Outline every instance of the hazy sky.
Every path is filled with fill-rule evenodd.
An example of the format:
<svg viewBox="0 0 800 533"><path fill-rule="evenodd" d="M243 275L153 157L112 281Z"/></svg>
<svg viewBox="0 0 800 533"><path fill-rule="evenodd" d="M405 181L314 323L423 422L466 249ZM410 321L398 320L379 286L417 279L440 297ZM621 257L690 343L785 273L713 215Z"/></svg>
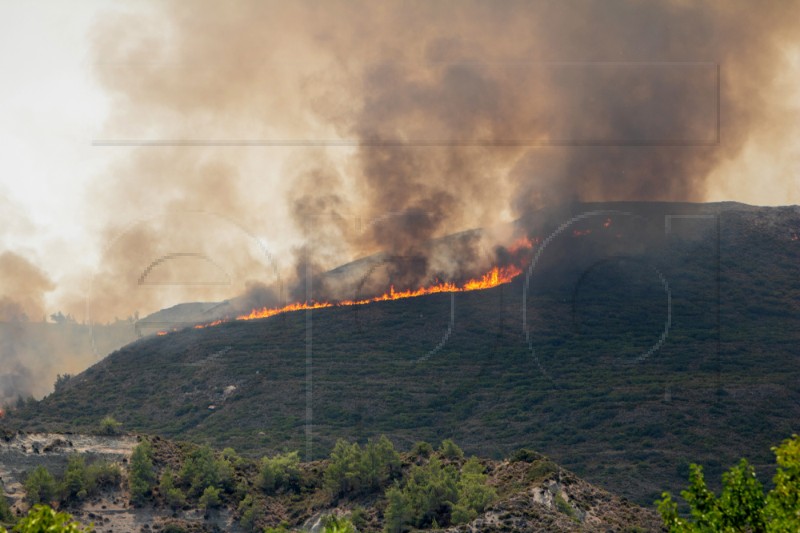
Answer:
<svg viewBox="0 0 800 533"><path fill-rule="evenodd" d="M237 239L267 246L266 263L281 269L291 268L290 245L297 242L297 218L302 201L324 212L341 199L326 189L326 195L290 193L301 180L303 191L322 191L321 184L342 183L329 189L344 196L368 194L370 183L347 180L348 173L377 167L376 158L353 159L354 148L341 148L325 152L277 148L165 151L155 148L142 157L137 149L92 146L95 139L164 137L225 138L332 138L356 135L371 124L361 110L352 121L341 120L362 103L351 99L369 83L382 83L372 72L363 85L353 84L359 61L374 61L385 48L369 44L385 38L376 30L370 34L347 22L362 9L330 21L324 12L311 15L269 3L275 13L257 13L268 21L263 44L256 24L243 26L241 35L214 33L250 19L246 9L234 8L202 18L198 12L213 4L170 2L32 2L0 0L0 252L10 251L25 258L51 280L55 288L46 295L47 310L85 297L89 280L121 234L133 235L139 221L184 211L203 210L229 217ZM774 88L765 98L779 96L780 106L768 108L782 128L754 137L715 165L698 200L732 200L761 205L800 204L800 119L800 93L800 43L783 32L777 51L782 66L764 82ZM433 24L420 33L420 41L449 32L466 39L490 3L472 3L473 17L452 18L445 10L425 15ZM462 216L437 229L463 229L484 221L510 218L514 212L500 207L503 216ZM415 34L413 17L407 13L407 26L397 32L397 41L409 43ZM205 116L205 91L222 102L212 115ZM425 52L446 54L455 37L449 36ZM225 291L174 294L172 298L221 297ZM533 47L539 60L560 59L541 46ZM268 67L248 55L263 45ZM391 15L380 12L378 27L392 27ZM238 291L254 269L242 266ZM518 53L509 43L502 43L497 54ZM226 180L237 181L237 190L224 193ZM444 158L424 168L447 169ZM764 18L764 27L781 24L780 19ZM213 81L206 80L205 63L211 64ZM342 50L358 49L353 62ZM182 70L193 85L180 85ZM468 55L479 48L463 47L459 53ZM713 62L720 58L706 55L698 59ZM246 109L261 103L266 111ZM168 253L171 249L153 248L153 253ZM462 160L486 164L493 159ZM133 271L149 264L144 257ZM735 92L737 87L723 86L722 90ZM398 96L376 85L387 96ZM490 201L492 195L473 193ZM366 209L370 217L381 210ZM130 180L141 172L143 181ZM185 177L196 172L196 182ZM402 208L418 205L408 200ZM119 253L119 263L130 257ZM192 188L211 194L193 194ZM327 91L340 85L347 90ZM188 222L196 228L205 222Z"/></svg>

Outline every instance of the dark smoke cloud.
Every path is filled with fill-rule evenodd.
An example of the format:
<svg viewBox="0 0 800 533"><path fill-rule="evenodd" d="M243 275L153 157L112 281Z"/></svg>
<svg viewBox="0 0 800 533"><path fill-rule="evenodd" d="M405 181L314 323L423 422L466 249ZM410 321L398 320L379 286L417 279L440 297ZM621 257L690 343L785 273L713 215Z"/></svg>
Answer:
<svg viewBox="0 0 800 533"><path fill-rule="evenodd" d="M510 2L296 3L261 2L166 4L155 15L102 17L93 34L97 78L113 98L114 110L106 134L116 138L306 140L340 138L358 141L358 146L321 148L151 147L130 149L95 195L108 239L144 205L156 212L202 207L237 218L243 225L300 243L283 262L288 297L305 299L309 273L316 297L341 289L319 275L347 259L383 251L385 278L409 286L442 274L459 275L485 267L496 244L475 238L459 248L460 257L431 252L430 238L521 216L545 205L594 200L703 200L720 165L735 159L752 139L787 144L793 115L780 116L787 95L771 81L786 67L784 47L798 44L799 3L706 2L601 0L576 3L539 0ZM104 266L110 280L97 313L107 317L131 308L155 308L164 301L142 291L131 302L129 286L114 286L118 279L134 279L141 260L186 245L187 232L165 236L163 224L151 224L119 246L117 258ZM263 296L264 269L246 253L230 253L231 264L250 303ZM192 246L213 255L220 241L210 236ZM285 162L280 170L252 171L275 158ZM123 200L136 209L120 209Z"/></svg>

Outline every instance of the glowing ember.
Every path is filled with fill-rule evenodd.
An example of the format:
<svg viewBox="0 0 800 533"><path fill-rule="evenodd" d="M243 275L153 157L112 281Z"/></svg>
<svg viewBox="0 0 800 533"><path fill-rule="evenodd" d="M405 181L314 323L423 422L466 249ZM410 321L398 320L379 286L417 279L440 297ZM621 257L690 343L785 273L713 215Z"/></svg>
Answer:
<svg viewBox="0 0 800 533"><path fill-rule="evenodd" d="M591 229L587 229L585 230L573 230L573 236L578 237L578 236L582 236L590 234L592 231Z"/></svg>
<svg viewBox="0 0 800 533"><path fill-rule="evenodd" d="M800 238L797 233L793 233L791 237L792 242L793 241L796 241L800 239Z"/></svg>
<svg viewBox="0 0 800 533"><path fill-rule="evenodd" d="M609 218L607 218L603 224L603 227L606 228L610 227L612 222L613 221Z"/></svg>

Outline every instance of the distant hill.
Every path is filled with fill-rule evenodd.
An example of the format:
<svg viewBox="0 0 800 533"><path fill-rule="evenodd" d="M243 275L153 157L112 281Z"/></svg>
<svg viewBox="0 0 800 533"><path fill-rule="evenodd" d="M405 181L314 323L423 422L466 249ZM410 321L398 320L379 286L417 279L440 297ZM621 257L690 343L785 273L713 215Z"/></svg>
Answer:
<svg viewBox="0 0 800 533"><path fill-rule="evenodd" d="M771 463L769 448L799 429L800 411L800 207L763 208L734 204L615 203L574 205L533 214L519 223L541 240L533 266L511 283L489 290L294 313L141 339L109 355L40 402L10 413L2 424L30 430L87 431L110 413L128 429L250 451L297 449L309 459L327 455L337 437L360 440L384 432L402 448L417 440L437 441L451 436L469 452L497 459L522 446L542 451L585 479L647 506L664 490L678 491L684 487L689 461L700 461L711 480L744 455L756 464Z"/></svg>

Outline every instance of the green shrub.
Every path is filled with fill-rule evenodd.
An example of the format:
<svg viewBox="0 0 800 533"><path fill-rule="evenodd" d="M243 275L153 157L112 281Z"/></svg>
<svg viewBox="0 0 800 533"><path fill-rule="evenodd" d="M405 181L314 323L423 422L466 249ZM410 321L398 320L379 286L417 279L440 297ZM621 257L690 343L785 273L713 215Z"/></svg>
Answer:
<svg viewBox="0 0 800 533"><path fill-rule="evenodd" d="M229 461L224 458L216 459L210 447L203 446L193 451L184 462L180 475L181 479L189 488L189 496L198 497L209 487L229 491L233 490L233 468Z"/></svg>
<svg viewBox="0 0 800 533"><path fill-rule="evenodd" d="M84 457L79 455L71 455L68 460L64 475L61 492L63 501L67 502L84 500L90 492L94 492L94 484L90 482L89 476Z"/></svg>
<svg viewBox="0 0 800 533"><path fill-rule="evenodd" d="M450 439L446 439L440 444L439 452L443 457L451 460L455 460L463 458L464 456L463 450Z"/></svg>
<svg viewBox="0 0 800 533"><path fill-rule="evenodd" d="M484 468L476 457L472 457L463 465L458 483L458 500L453 509L452 522L456 524L469 522L486 509L497 497L496 490L486 484L487 478L484 472Z"/></svg>
<svg viewBox="0 0 800 533"><path fill-rule="evenodd" d="M526 473L525 478L527 482L542 481L559 470L559 466L548 459L542 459L534 462Z"/></svg>
<svg viewBox="0 0 800 533"><path fill-rule="evenodd" d="M69 514L64 512L57 512L48 506L44 505L36 504L29 511L14 527L12 531L20 533L88 533L94 530L93 523L84 528L80 523L73 521L73 517Z"/></svg>
<svg viewBox="0 0 800 533"><path fill-rule="evenodd" d="M123 425L111 416L106 416L101 420L100 425L100 434L105 435L119 435L121 432L121 426Z"/></svg>
<svg viewBox="0 0 800 533"><path fill-rule="evenodd" d="M258 522L261 517L260 512L252 496L248 494L241 501L238 506L238 511L240 515L239 521L241 526L245 531L254 532L258 530L257 525Z"/></svg>
<svg viewBox="0 0 800 533"><path fill-rule="evenodd" d="M576 513L572 506L566 501L560 493L555 495L554 500L555 505L559 512L566 515L575 521L579 521Z"/></svg>
<svg viewBox="0 0 800 533"><path fill-rule="evenodd" d="M134 449L131 457L129 479L130 501L136 505L142 505L150 495L155 482L155 474L152 459L152 446L148 441L144 441L137 445Z"/></svg>
<svg viewBox="0 0 800 533"><path fill-rule="evenodd" d="M337 496L349 493L354 493L374 491L383 486L391 478L399 472L400 462L400 457L390 440L383 436L376 440L370 439L363 449L356 443L350 444L342 439L338 440L331 453L329 465L324 474L325 486L333 495Z"/></svg>
<svg viewBox="0 0 800 533"><path fill-rule="evenodd" d="M427 458L431 456L433 452L433 446L427 442L423 441L418 441L420 442L415 443L411 451L411 455L416 457Z"/></svg>
<svg viewBox="0 0 800 533"><path fill-rule="evenodd" d="M216 488L212 486L207 486L202 494L199 499L199 503L200 507L204 509L208 509L217 508L221 506L220 489Z"/></svg>
<svg viewBox="0 0 800 533"><path fill-rule="evenodd" d="M756 477L753 467L744 459L723 475L721 496L717 496L707 488L701 467L695 464L690 465L689 488L680 493L690 506L691 518L682 518L678 515L677 506L667 491L662 494L662 499L656 502L665 525L671 533L689 533L711 531L756 531L770 533L800 531L800 437L795 435L777 447L773 447L778 467L773 480L774 488L765 496L763 487Z"/></svg>
<svg viewBox="0 0 800 533"><path fill-rule="evenodd" d="M185 495L181 489L175 486L175 481L173 472L168 468L166 468L160 477L159 484L159 491L167 504L174 509L182 508L186 503L186 499Z"/></svg>
<svg viewBox="0 0 800 533"><path fill-rule="evenodd" d="M356 529L352 522L346 518L333 515L329 515L323 520L324 528L323 533L356 533Z"/></svg>
<svg viewBox="0 0 800 533"><path fill-rule="evenodd" d="M534 451L527 449L523 448L513 452L509 458L509 462L521 462L532 463L536 461L540 460L544 458L544 456Z"/></svg>
<svg viewBox="0 0 800 533"><path fill-rule="evenodd" d="M87 473L90 486L94 488L105 487L118 487L122 479L122 472L120 466L115 463L110 463L106 461L99 461L91 464L87 468Z"/></svg>
<svg viewBox="0 0 800 533"><path fill-rule="evenodd" d="M45 467L40 465L36 467L30 475L26 479L23 485L26 493L25 500L32 505L51 502L56 496L56 492L57 486L54 478Z"/></svg>
<svg viewBox="0 0 800 533"><path fill-rule="evenodd" d="M268 493L272 493L281 487L290 488L297 488L300 479L299 458L298 452L295 451L284 454L279 454L271 458L264 457L261 462L261 466L257 483L260 488Z"/></svg>

